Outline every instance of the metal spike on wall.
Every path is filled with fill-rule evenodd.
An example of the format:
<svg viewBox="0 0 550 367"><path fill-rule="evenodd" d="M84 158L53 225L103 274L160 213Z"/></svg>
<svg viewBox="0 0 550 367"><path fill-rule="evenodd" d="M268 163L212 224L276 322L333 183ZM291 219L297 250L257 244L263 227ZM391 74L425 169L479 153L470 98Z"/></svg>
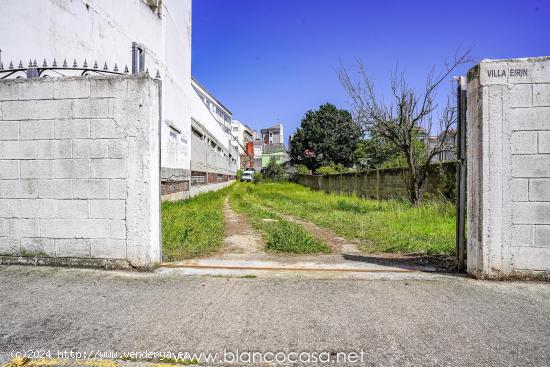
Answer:
<svg viewBox="0 0 550 367"><path fill-rule="evenodd" d="M148 74L149 76L149 71L147 67L145 72L147 76Z"/></svg>
<svg viewBox="0 0 550 367"><path fill-rule="evenodd" d="M106 62L105 61L103 69L104 71L108 71L108 67Z"/></svg>
<svg viewBox="0 0 550 367"><path fill-rule="evenodd" d="M11 61L10 60L9 69L13 69L13 62Z"/></svg>
<svg viewBox="0 0 550 367"><path fill-rule="evenodd" d="M83 68L87 68L88 66L87 67L87 62L85 58L83 65Z"/></svg>
<svg viewBox="0 0 550 367"><path fill-rule="evenodd" d="M52 67L57 67L56 59L54 58L53 62Z"/></svg>
<svg viewBox="0 0 550 367"><path fill-rule="evenodd" d="M33 67L37 68L35 67L38 67L36 59L34 59L33 66Z"/></svg>
<svg viewBox="0 0 550 367"><path fill-rule="evenodd" d="M64 67L68 67L68 65L66 60L65 58L62 66Z"/></svg>
<svg viewBox="0 0 550 367"><path fill-rule="evenodd" d="M4 70L3 64L0 60L0 70Z"/></svg>
<svg viewBox="0 0 550 367"><path fill-rule="evenodd" d="M97 60L95 60L93 67L94 69L98 69L98 67Z"/></svg>
<svg viewBox="0 0 550 367"><path fill-rule="evenodd" d="M160 79L161 77L159 70L157 68L157 72L155 77L156 79Z"/></svg>
<svg viewBox="0 0 550 367"><path fill-rule="evenodd" d="M77 68L78 66L76 60L77 59L74 59L73 66L73 68Z"/></svg>
<svg viewBox="0 0 550 367"><path fill-rule="evenodd" d="M47 67L47 63L45 58L43 61L43 63L42 67Z"/></svg>
<svg viewBox="0 0 550 367"><path fill-rule="evenodd" d="M29 61L28 67L31 68L33 66L32 61L30 58Z"/></svg>
<svg viewBox="0 0 550 367"><path fill-rule="evenodd" d="M119 72L118 67L116 62L113 70L114 72L118 72L118 70Z"/></svg>
<svg viewBox="0 0 550 367"><path fill-rule="evenodd" d="M127 73L129 72L128 67L126 64L124 71L124 73L128 74Z"/></svg>
<svg viewBox="0 0 550 367"><path fill-rule="evenodd" d="M20 60L18 67L19 68L23 68L22 60Z"/></svg>

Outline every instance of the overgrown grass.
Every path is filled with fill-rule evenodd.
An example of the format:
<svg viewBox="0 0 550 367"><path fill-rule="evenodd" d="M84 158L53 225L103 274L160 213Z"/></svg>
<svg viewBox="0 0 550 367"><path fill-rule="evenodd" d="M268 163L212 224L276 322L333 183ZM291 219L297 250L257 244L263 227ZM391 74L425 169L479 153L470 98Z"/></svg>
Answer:
<svg viewBox="0 0 550 367"><path fill-rule="evenodd" d="M201 194L188 200L175 202L162 202L162 230L163 256L165 260L172 261L209 254L217 250L223 241L224 227L223 204L231 186L218 191Z"/></svg>
<svg viewBox="0 0 550 367"><path fill-rule="evenodd" d="M373 200L344 195L328 194L291 183L264 183L257 185L238 183L219 191L203 194L186 201L162 203L163 253L165 260L171 261L210 254L219 248L223 240L224 229L223 208L225 198L229 193L232 208L239 213L246 215L256 229L260 230L266 241L266 250L276 252L305 253L325 253L330 251L326 244L314 237L299 224L285 220L279 213L293 215L330 229L342 236L361 240L362 250L366 252L440 253L450 254L454 252L455 217L453 204L445 201L428 201L414 208L408 202L399 200Z"/></svg>
<svg viewBox="0 0 550 367"><path fill-rule="evenodd" d="M299 224L287 221L272 211L265 210L250 193L255 192L256 188L263 185L254 185L239 183L234 185L230 195L231 203L232 208L239 213L246 215L256 229L260 230L266 239L266 251L278 252L297 253L303 254L308 253L326 253L331 251L325 243L314 237Z"/></svg>
<svg viewBox="0 0 550 367"><path fill-rule="evenodd" d="M454 252L455 217L453 204L443 200L425 202L416 207L411 206L408 202L400 200L374 200L345 195L328 194L291 183L264 183L246 188L247 201L255 202L276 212L291 214L332 230L342 236L361 240L364 252L393 252L416 253L443 253L450 254Z"/></svg>

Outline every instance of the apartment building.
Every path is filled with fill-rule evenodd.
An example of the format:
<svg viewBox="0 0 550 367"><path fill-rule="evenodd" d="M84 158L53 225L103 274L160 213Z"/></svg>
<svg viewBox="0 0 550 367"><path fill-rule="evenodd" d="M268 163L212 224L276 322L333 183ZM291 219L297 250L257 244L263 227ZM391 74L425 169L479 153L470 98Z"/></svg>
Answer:
<svg viewBox="0 0 550 367"><path fill-rule="evenodd" d="M247 125L237 120L232 120L232 129L231 133L233 137L233 145L239 149L240 153L244 153L246 149L247 142L253 142L258 134L254 130Z"/></svg>
<svg viewBox="0 0 550 367"><path fill-rule="evenodd" d="M284 133L283 124L279 123L271 127L262 129L260 130L261 144L261 160L258 160L262 168L266 167L272 158L275 158L277 163L282 164L288 160L288 154L285 148L284 141Z"/></svg>
<svg viewBox="0 0 550 367"><path fill-rule="evenodd" d="M215 119L219 124L226 134L231 135L232 112L227 108L217 99L200 83L193 77L192 78L191 83L193 88L207 108L212 114Z"/></svg>
<svg viewBox="0 0 550 367"><path fill-rule="evenodd" d="M227 124L227 119L231 119L231 112L225 107L203 86L193 79L192 84L194 92L191 98L191 158L190 162L191 176L191 195L204 191L208 191L208 185L215 184L223 184L233 178L239 166L239 150L233 143L234 139Z"/></svg>

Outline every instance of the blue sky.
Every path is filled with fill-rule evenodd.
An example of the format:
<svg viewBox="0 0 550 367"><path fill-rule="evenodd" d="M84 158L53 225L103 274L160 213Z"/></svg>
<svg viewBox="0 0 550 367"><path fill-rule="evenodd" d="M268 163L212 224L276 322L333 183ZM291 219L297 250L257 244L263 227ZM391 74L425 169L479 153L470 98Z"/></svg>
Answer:
<svg viewBox="0 0 550 367"><path fill-rule="evenodd" d="M341 64L352 69L357 58L362 59L382 96L388 92L388 75L398 62L404 68L412 85L419 85L433 65L437 65L452 57L458 48L472 48L475 58L506 58L550 55L550 0L463 0L459 1L433 0L402 1L394 0L373 1L365 0L193 0L193 75L233 112L233 117L257 129L280 122L284 124L286 136L297 128L304 113L326 102L331 102L342 108L349 107L347 96L338 81L336 73Z"/></svg>

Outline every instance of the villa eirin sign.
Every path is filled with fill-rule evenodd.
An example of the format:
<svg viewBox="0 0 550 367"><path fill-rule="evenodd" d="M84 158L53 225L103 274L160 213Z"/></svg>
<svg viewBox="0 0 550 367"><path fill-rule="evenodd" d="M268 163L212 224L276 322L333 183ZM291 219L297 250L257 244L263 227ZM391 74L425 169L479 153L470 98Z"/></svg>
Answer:
<svg viewBox="0 0 550 367"><path fill-rule="evenodd" d="M527 77L528 75L528 69L514 69L510 68L512 69L491 69L487 70L487 76L491 78L506 77L506 76L513 77Z"/></svg>

